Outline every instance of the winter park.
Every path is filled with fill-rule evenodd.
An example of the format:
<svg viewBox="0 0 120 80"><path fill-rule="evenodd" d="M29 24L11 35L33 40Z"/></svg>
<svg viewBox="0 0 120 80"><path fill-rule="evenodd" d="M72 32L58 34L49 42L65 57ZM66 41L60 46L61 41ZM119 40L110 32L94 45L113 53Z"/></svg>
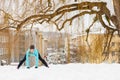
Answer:
<svg viewBox="0 0 120 80"><path fill-rule="evenodd" d="M120 0L0 0L0 80L120 80Z"/></svg>

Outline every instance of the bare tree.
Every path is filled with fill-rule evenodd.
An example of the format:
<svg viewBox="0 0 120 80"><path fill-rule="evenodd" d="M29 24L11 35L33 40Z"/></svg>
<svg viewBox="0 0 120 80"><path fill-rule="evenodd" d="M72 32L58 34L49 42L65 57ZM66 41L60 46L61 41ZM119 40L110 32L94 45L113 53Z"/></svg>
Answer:
<svg viewBox="0 0 120 80"><path fill-rule="evenodd" d="M88 2L76 3L65 5L62 6L57 9L54 9L55 5L55 4L54 0L22 0L24 1L20 4L22 5L18 4L21 2L17 1L16 2L15 6L20 5L14 10L14 13L10 11L9 12L3 7L0 11L2 11L4 16L4 24L8 24L0 28L0 30L2 30L8 28L15 28L18 32L23 28L30 24L43 24L45 22L49 23L53 23L57 28L58 30L62 30L66 25L69 21L69 25L72 25L73 20L77 18L86 14L92 15L94 14L95 16L92 23L86 31L87 33L87 37L88 37L91 27L93 27L93 24L97 21L99 21L106 30L106 35L107 33L106 40L107 38L107 43L104 49L105 50L109 51L109 46L113 35L115 31L119 32L120 30L120 1L118 0L113 0L115 11L115 15L111 15L110 12L110 10L106 7L107 3L103 2ZM13 5L11 4L11 1L15 1L16 0L9 0L9 5ZM109 24L108 23L107 25L103 19L104 17L106 20ZM72 12L76 11L78 12L76 13L71 15ZM65 18L64 17L65 15L69 15L69 17ZM0 0L0 2L1 2L5 3L4 0ZM18 13L15 12L16 10ZM12 15L15 14L17 15ZM64 3L64 0L63 1ZM87 39L86 40L87 42Z"/></svg>

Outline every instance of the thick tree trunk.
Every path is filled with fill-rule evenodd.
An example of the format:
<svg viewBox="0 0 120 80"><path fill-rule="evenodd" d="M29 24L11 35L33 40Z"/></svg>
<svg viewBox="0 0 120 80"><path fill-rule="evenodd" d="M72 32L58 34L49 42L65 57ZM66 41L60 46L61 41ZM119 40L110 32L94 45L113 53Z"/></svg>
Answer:
<svg viewBox="0 0 120 80"><path fill-rule="evenodd" d="M120 0L113 0L113 4L115 13L116 19L117 17L117 26L116 26L120 31Z"/></svg>

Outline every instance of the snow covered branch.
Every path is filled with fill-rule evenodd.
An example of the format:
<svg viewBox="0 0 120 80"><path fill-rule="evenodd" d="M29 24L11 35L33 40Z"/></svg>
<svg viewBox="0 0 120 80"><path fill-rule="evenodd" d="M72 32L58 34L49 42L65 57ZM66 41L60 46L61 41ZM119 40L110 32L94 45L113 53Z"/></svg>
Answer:
<svg viewBox="0 0 120 80"><path fill-rule="evenodd" d="M107 17L108 21L108 23L111 19L110 11L107 9L106 4L107 3L101 2L81 2L83 3L79 3L73 4L65 5L59 8L52 13L48 13L40 14L32 15L28 17L21 21L21 23L17 25L17 30L21 29L23 25L28 24L29 24L30 21L34 21L37 22L37 21L41 23L41 24L46 21L47 22L49 23L51 20L56 25L58 30L60 30L64 28L66 22L70 21L70 24L72 24L73 19L74 19L78 17L82 16L86 14L94 14L98 15L97 17L99 21L100 21L104 28L109 29L110 29L114 30L114 28L112 28L106 25L103 20L102 17L102 15L105 15ZM71 17L67 19L64 19L61 26L59 23L59 22L61 19L65 14L70 14L68 13L72 12L75 11L82 11L80 12L77 14L76 14ZM97 10L94 10L94 8L97 8Z"/></svg>

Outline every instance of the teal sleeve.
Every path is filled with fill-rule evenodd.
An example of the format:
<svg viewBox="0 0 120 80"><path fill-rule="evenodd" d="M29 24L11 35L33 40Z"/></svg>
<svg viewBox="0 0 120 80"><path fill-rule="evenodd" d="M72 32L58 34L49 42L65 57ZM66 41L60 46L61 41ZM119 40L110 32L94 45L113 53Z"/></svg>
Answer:
<svg viewBox="0 0 120 80"><path fill-rule="evenodd" d="M29 67L30 67L29 62L29 49L26 53L26 66Z"/></svg>
<svg viewBox="0 0 120 80"><path fill-rule="evenodd" d="M37 68L39 63L38 60L39 62L38 54L39 54L37 49L35 49L35 65Z"/></svg>

